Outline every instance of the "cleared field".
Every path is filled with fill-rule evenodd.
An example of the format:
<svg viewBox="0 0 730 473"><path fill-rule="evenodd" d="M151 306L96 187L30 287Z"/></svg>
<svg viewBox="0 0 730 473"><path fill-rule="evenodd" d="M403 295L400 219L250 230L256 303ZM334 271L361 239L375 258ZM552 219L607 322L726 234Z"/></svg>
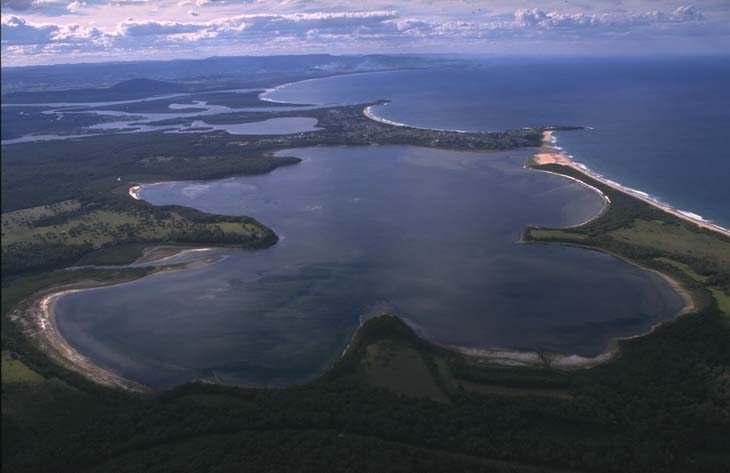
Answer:
<svg viewBox="0 0 730 473"><path fill-rule="evenodd" d="M587 239L587 236L579 233L574 233L561 230L545 229L530 229L530 234L534 239L543 240L555 239L573 241L583 241Z"/></svg>
<svg viewBox="0 0 730 473"><path fill-rule="evenodd" d="M2 359L1 372L2 384L37 384L44 381L43 377L31 369L19 360L13 358L10 353L6 351L2 351Z"/></svg>
<svg viewBox="0 0 730 473"><path fill-rule="evenodd" d="M7 213L2 215L2 245L3 249L15 243L32 241L37 242L70 245L90 244L97 248L113 242L134 237L139 239L164 240L181 231L201 231L220 232L226 235L237 236L260 236L264 230L261 226L253 222L230 222L202 223L194 222L177 212L145 213L134 208L127 210L83 209L77 201L67 201L62 203L25 209Z"/></svg>
<svg viewBox="0 0 730 473"><path fill-rule="evenodd" d="M708 281L709 277L701 275L696 272L688 265L684 263L679 262L666 257L659 257L654 260L668 264L678 269L692 279L698 282L704 282Z"/></svg>
<svg viewBox="0 0 730 473"><path fill-rule="evenodd" d="M723 314L730 317L730 295L729 295L721 290L714 288L709 288L718 305L718 307Z"/></svg>
<svg viewBox="0 0 730 473"><path fill-rule="evenodd" d="M730 269L730 245L727 241L708 233L701 233L693 231L684 226L655 221L635 220L631 226L615 230L608 233L608 237L630 244L662 251L682 256L703 259L714 262L726 269Z"/></svg>
<svg viewBox="0 0 730 473"><path fill-rule="evenodd" d="M120 264L130 262L140 256L145 244L172 243L199 245L227 245L247 247L258 247L270 245L276 241L276 236L271 230L251 218L216 216L181 207L153 207L146 204L126 201L103 204L83 204L77 201L65 201L58 204L41 206L4 213L2 217L2 240L3 274L11 274L42 269L54 269L76 263L83 258L85 264ZM100 258L89 257L96 253Z"/></svg>

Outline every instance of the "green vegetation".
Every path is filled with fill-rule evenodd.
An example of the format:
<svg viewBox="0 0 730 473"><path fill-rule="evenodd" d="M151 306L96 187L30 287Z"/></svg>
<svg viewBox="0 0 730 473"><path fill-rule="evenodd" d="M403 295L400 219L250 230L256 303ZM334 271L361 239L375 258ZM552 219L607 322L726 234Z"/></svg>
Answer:
<svg viewBox="0 0 730 473"><path fill-rule="evenodd" d="M495 133L461 133L388 126L368 119L362 115L363 105L294 112L227 114L205 119L211 123L254 121L279 116L310 116L318 119L320 131L290 135L268 136L237 136L224 133L188 134L161 133L136 133L98 136L81 140L56 141L52 147L42 142L34 142L3 146L2 175L2 212L51 204L72 199L95 202L109 199L112 192L126 193L126 183L171 180L213 179L230 176L266 173L280 166L299 163L300 159L291 157L273 157L272 153L278 150L308 146L341 145L402 144L458 149L508 149L525 146L538 146L541 140L540 130L524 129ZM176 119L171 122L189 122L201 116L182 120ZM44 192L36 192L40 186Z"/></svg>
<svg viewBox="0 0 730 473"><path fill-rule="evenodd" d="M657 257L655 261L668 264L680 270L689 277L694 280L698 282L703 283L707 281L709 277L701 275L693 271L689 265L664 257Z"/></svg>
<svg viewBox="0 0 730 473"><path fill-rule="evenodd" d="M719 289L713 288L709 288L721 312L727 316L730 316L730 294L727 293Z"/></svg>
<svg viewBox="0 0 730 473"><path fill-rule="evenodd" d="M581 233L564 230L557 230L536 228L531 230L530 237L536 240L554 240L577 241L583 241L587 239L587 236Z"/></svg>
<svg viewBox="0 0 730 473"><path fill-rule="evenodd" d="M556 229L528 227L523 234L524 240L552 242L575 243L603 250L672 276L690 293L698 306L717 305L727 310L727 302L730 292L730 238L717 232L701 227L662 210L628 194L619 191L573 168L556 164L531 167L576 178L600 190L609 197L611 204L601 216L581 226L568 229Z"/></svg>
<svg viewBox="0 0 730 473"><path fill-rule="evenodd" d="M414 397L424 397L443 402L447 397L436 382L427 362L418 350L389 340L385 340L374 344L368 345L366 349L366 356L362 358L363 367L368 383L374 386L388 389L395 392Z"/></svg>
<svg viewBox="0 0 730 473"><path fill-rule="evenodd" d="M308 385L279 389L248 389L194 383L144 398L59 379L49 370L45 381L30 387L3 383L3 460L5 471L130 471L169 472L225 471L245 465L258 471L407 471L421 464L427 471L459 471L724 472L730 459L726 446L730 438L728 403L730 396L730 349L727 344L727 321L710 310L660 327L650 336L621 343L622 357L596 369L568 372L488 366L423 341L396 317L371 318L358 332L345 356L322 379ZM443 383L453 376L453 390ZM35 370L35 361L22 359Z"/></svg>
<svg viewBox="0 0 730 473"><path fill-rule="evenodd" d="M15 358L15 355L9 352L2 351L2 384L37 384L43 381L44 378L32 370L22 362Z"/></svg>
<svg viewBox="0 0 730 473"><path fill-rule="evenodd" d="M139 202L92 204L71 200L2 214L2 251L4 276L32 271L53 269L73 264L118 264L129 263L141 256L143 245L160 243L233 245L250 248L267 246L275 243L277 238L272 231L250 218L214 216L186 208L173 206L155 207Z"/></svg>
<svg viewBox="0 0 730 473"><path fill-rule="evenodd" d="M652 221L637 219L629 226L610 231L607 236L612 239L631 245L655 250L685 259L696 259L713 262L716 267L730 269L730 241L726 238L719 238L716 233L706 232L699 232L686 225L681 225L676 222Z"/></svg>

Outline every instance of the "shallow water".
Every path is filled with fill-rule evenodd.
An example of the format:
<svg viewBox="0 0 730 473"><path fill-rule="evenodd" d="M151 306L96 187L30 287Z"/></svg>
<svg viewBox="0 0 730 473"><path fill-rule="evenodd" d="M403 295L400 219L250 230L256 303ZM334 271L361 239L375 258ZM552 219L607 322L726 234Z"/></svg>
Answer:
<svg viewBox="0 0 730 473"><path fill-rule="evenodd" d="M409 147L373 146L288 150L286 154L305 158L301 164L278 169L266 175L201 182L164 183L142 187L141 197L154 204L179 204L221 214L250 215L273 227L283 239L274 247L259 251L227 251L227 258L201 268L156 275L126 284L72 294L60 299L54 309L60 331L77 350L125 376L155 386L166 386L200 378L214 378L225 382L252 385L279 385L307 381L323 371L341 352L361 320L386 312L402 316L425 337L452 344L546 350L591 355L604 351L613 337L637 334L674 315L683 306L680 298L659 276L600 253L569 247L517 243L524 224L571 225L593 216L603 204L596 194L566 179L521 168L531 149L500 153L467 153Z"/></svg>
<svg viewBox="0 0 730 473"><path fill-rule="evenodd" d="M193 121L189 128L196 129L200 128L206 131L217 130L222 130L233 135L281 135L315 131L321 129L316 127L317 119L309 117L285 117L281 118L274 118L255 122L224 124L212 124L202 121Z"/></svg>

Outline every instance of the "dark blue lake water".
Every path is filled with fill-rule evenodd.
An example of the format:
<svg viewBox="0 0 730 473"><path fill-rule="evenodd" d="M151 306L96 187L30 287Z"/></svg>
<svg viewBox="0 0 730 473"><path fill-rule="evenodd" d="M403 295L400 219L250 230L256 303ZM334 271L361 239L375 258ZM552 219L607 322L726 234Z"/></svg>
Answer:
<svg viewBox="0 0 730 473"><path fill-rule="evenodd" d="M154 386L167 386L198 378L253 385L280 385L310 380L337 358L362 319L386 312L402 316L425 337L445 343L594 355L605 350L613 338L640 333L675 314L683 303L662 278L605 255L576 248L516 243L525 224L572 225L593 216L602 204L596 195L567 180L521 168L531 149L500 153L464 153L406 147L338 147L286 151L306 161L262 176L144 186L141 197L155 204L180 204L215 213L250 215L273 227L284 238L271 249L253 252L225 250L225 259L204 267L157 275L127 284L73 294L61 299L55 308L59 330L83 355L126 376ZM559 143L578 160L615 181L648 193L680 209L690 211L730 227L729 156L724 141L730 127L730 64L725 58L644 62L501 61L470 70L403 71L348 76L297 83L268 94L271 99L303 103L352 103L389 98L393 103L375 110L383 118L416 126L468 130L486 130L545 125L587 125L595 130L559 133Z"/></svg>
<svg viewBox="0 0 730 473"><path fill-rule="evenodd" d="M156 275L126 284L73 294L60 299L55 307L58 328L74 347L100 364L143 383L162 387L200 378L252 385L277 385L307 381L322 371L341 353L361 319L384 313L401 315L425 337L452 344L546 350L591 355L604 351L613 337L637 334L677 313L683 303L662 278L606 255L571 247L517 243L524 224L574 225L594 215L602 206L599 196L567 179L521 168L531 149L502 153L465 153L407 147L340 147L290 150L285 153L306 159L302 164L278 169L267 175L206 182L167 183L142 187L141 197L155 204L180 204L215 213L251 215L272 226L284 238L272 248L259 251L227 251L227 258L205 267Z"/></svg>
<svg viewBox="0 0 730 473"><path fill-rule="evenodd" d="M725 227L730 227L730 148L727 143L730 130L730 56L709 58L650 60L586 60L552 59L548 61L504 60L494 61L476 69L385 72L346 76L300 82L277 90L267 95L270 99L303 103L355 103L390 98L391 104L374 109L377 115L390 120L420 127L482 131L529 126L568 125L592 126L595 130L558 133L559 144L578 161L611 179L644 192L676 208L692 212Z"/></svg>

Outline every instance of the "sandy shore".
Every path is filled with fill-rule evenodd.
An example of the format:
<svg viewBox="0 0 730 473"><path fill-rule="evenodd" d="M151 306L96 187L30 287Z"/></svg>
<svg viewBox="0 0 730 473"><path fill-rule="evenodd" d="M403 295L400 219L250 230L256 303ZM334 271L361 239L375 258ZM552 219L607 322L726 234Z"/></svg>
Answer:
<svg viewBox="0 0 730 473"><path fill-rule="evenodd" d="M408 125L401 123L385 119L378 116L373 113L373 108L377 105L371 105L363 108L363 115L369 119L377 122L393 126L402 127L408 127Z"/></svg>
<svg viewBox="0 0 730 473"><path fill-rule="evenodd" d="M688 222L695 224L702 228L717 232L730 237L730 230L702 219L698 216L690 212L682 211L656 201L650 198L645 194L633 189L627 188L615 182L605 178L593 172L585 166L575 162L568 156L554 146L555 142L555 138L550 130L543 133L543 146L537 154L533 158L534 164L558 164L573 168L606 185L616 190L630 195L647 203L648 204Z"/></svg>
<svg viewBox="0 0 730 473"><path fill-rule="evenodd" d="M135 279L127 279L108 281L85 280L66 285L52 287L31 296L21 302L10 315L10 320L18 325L26 336L54 362L64 368L78 373L96 383L104 386L136 392L150 391L149 387L126 378L98 365L72 347L61 334L55 322L54 305L58 300L67 295L130 282ZM171 258L189 253L209 251L213 248L174 248L171 255L168 251L168 247L159 247L162 251L147 256L147 262L153 261L163 263ZM218 260L218 258L201 259L175 265L161 266L147 276L167 271L177 271L209 264Z"/></svg>
<svg viewBox="0 0 730 473"><path fill-rule="evenodd" d="M591 368L607 362L615 358L619 354L618 344L614 343L610 350L594 357L585 357L573 354L565 354L530 351L522 351L493 348L479 348L442 344L438 345L466 356L478 363L493 364L508 366L533 367L547 367L565 370Z"/></svg>
<svg viewBox="0 0 730 473"><path fill-rule="evenodd" d="M489 347L472 347L435 343L440 346L467 356L477 363L494 364L506 366L538 367L547 367L555 369L567 370L586 369L595 367L613 360L620 355L620 342L635 339L649 335L667 321L660 321L653 325L646 331L638 334L614 339L606 352L590 357L572 354L532 351L524 351L504 349ZM696 306L693 297L677 281L659 271L639 265L620 256L609 253L613 256L644 270L652 272L663 278L683 300L685 306L677 313L676 317L695 312ZM605 251L590 247L584 248L605 252Z"/></svg>
<svg viewBox="0 0 730 473"><path fill-rule="evenodd" d="M373 111L374 106L381 106L386 105L390 102L386 102L368 106L363 109L363 115L369 119L377 122L392 126L424 130L447 132L460 133L464 134L471 133L478 133L476 132L471 132L463 130L451 129L425 128L411 125L386 119L378 116Z"/></svg>
<svg viewBox="0 0 730 473"><path fill-rule="evenodd" d="M591 357L554 353L546 353L534 351L520 351L487 347L479 348L440 344L441 346L465 355L478 362L512 366L538 367L543 366L561 369L580 369L594 367L612 360L620 354L618 342L642 337L651 333L664 322L657 323L645 332L631 336L617 338L607 352ZM536 165L549 164L557 164L573 168L619 191L633 196L664 211L705 228L728 235L727 229L689 217L681 212L647 198L593 173L588 169L575 163L559 149L554 146L555 140L550 131L544 131L543 136L543 145L537 154L532 156L529 162ZM599 248L584 247L588 249L607 253L637 267L654 273L663 278L682 299L685 305L676 316L679 316L694 312L697 306L690 293L675 280L662 272L642 266L619 255L613 254ZM600 213L586 221L568 228L583 225L597 218L605 212L611 200L599 189L571 176L552 173L571 180L594 191L604 199L605 205ZM573 246L585 247L578 244L569 244Z"/></svg>
<svg viewBox="0 0 730 473"><path fill-rule="evenodd" d="M138 392L143 392L147 390L145 386L122 377L108 370L97 365L69 345L59 332L54 319L53 306L57 300L66 295L100 286L99 281L82 281L77 283L60 288L56 287L43 292L24 301L11 313L10 319L19 325L26 336L53 361L64 368L77 372L92 381L104 386Z"/></svg>
<svg viewBox="0 0 730 473"><path fill-rule="evenodd" d="M130 187L128 192L130 196L131 197L136 200L140 200L139 192L141 188L141 185L137 185Z"/></svg>
<svg viewBox="0 0 730 473"><path fill-rule="evenodd" d="M140 193L143 187L147 187L161 184L165 184L179 182L186 182L184 181L157 181L155 182L150 182L138 184L134 185L129 188L128 193L130 197L136 200L142 200Z"/></svg>

